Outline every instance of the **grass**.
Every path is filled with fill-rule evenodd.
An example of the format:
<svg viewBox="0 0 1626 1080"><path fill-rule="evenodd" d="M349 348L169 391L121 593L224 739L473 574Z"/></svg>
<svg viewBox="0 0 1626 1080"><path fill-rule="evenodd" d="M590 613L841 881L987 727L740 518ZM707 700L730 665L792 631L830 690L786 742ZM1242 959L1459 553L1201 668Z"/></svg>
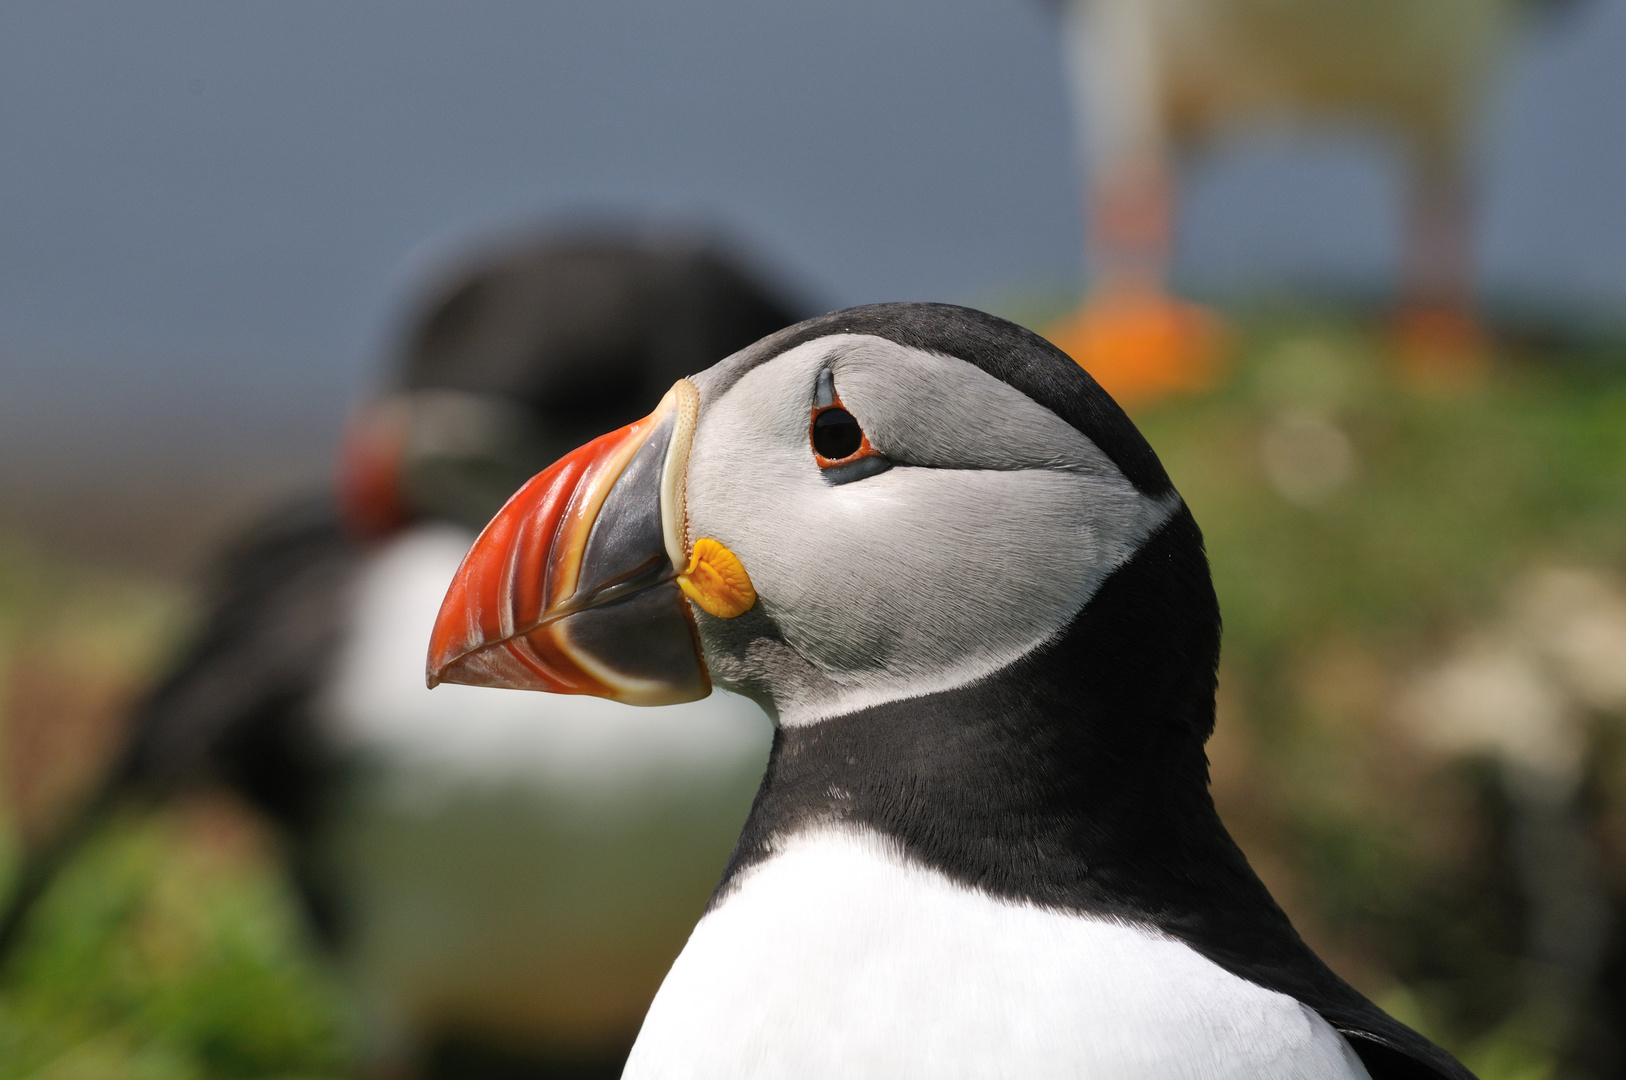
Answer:
<svg viewBox="0 0 1626 1080"><path fill-rule="evenodd" d="M21 946L0 978L0 1080L201 1080L207 1078L335 1077L353 1072L349 1024L339 989L311 951L267 838L230 806L203 798L153 814L126 814L106 829L74 860L36 911ZM185 597L172 587L134 575L80 567L15 541L0 547L0 684L14 820L5 860L16 865L18 829L41 830L85 785L110 750L120 711L175 647L189 619Z"/></svg>
<svg viewBox="0 0 1626 1080"><path fill-rule="evenodd" d="M199 1078L320 1077L344 1075L349 1064L340 996L306 949L290 903L268 860L219 851L204 830L166 813L145 821L123 821L90 846L43 907L0 999L0 1076L23 1078Z"/></svg>

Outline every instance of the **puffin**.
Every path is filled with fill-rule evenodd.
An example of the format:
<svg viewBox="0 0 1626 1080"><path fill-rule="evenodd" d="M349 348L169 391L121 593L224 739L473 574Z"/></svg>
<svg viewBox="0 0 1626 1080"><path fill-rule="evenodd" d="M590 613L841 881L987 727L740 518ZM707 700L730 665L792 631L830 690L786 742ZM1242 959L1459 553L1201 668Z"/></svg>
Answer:
<svg viewBox="0 0 1626 1080"><path fill-rule="evenodd" d="M748 809L768 752L771 728L759 708L737 695L649 710L587 697L524 697L467 687L433 696L422 685L422 656L442 597L475 533L518 484L585 437L648 412L672 381L798 319L794 306L710 243L628 230L539 235L469 261L443 276L400 347L391 387L355 412L342 443L335 494L305 497L275 511L228 546L218 561L201 632L133 712L123 752L57 842L32 855L0 925L0 951L11 948L56 870L111 811L214 783L235 793L273 826L314 936L352 993L366 1074L397 1076L617 1077L649 1001L711 893Z"/></svg>
<svg viewBox="0 0 1626 1080"><path fill-rule="evenodd" d="M1047 0L1059 14L1078 140L1088 177L1090 244L1084 255L1096 278L1083 304L1049 332L1119 396L1147 400L1173 391L1205 388L1214 382L1226 342L1217 312L1181 299L1169 288L1180 209L1178 193L1184 163L1242 135L1294 124L1381 126L1404 171L1400 188L1405 219L1393 316L1403 362L1422 371L1440 365L1470 373L1483 363L1486 331L1476 304L1476 140L1520 33L1579 6L1574 0L1462 0L1446 5L1398 3L1381 7L1338 0L1301 0L1281 7L1246 0Z"/></svg>
<svg viewBox="0 0 1626 1080"><path fill-rule="evenodd" d="M779 331L673 386L652 414L568 454L520 488L470 548L435 620L427 681L593 695L641 705L696 700L717 686L757 701L775 723L767 770L716 890L651 1004L623 1074L630 1080L753 1077L1014 1077L1467 1080L1462 1064L1356 992L1307 947L1226 831L1211 799L1204 745L1213 727L1221 622L1200 529L1146 439L1086 371L1042 338L1008 321L960 306L901 302L840 310Z"/></svg>

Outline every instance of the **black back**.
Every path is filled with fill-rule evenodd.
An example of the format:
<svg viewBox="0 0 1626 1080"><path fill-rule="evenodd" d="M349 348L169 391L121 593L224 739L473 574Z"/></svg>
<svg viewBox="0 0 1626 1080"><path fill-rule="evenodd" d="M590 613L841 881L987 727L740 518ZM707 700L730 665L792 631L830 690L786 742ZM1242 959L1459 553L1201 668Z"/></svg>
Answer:
<svg viewBox="0 0 1626 1080"><path fill-rule="evenodd" d="M911 857L963 884L1003 898L1138 923L1184 942L1235 975L1304 1001L1348 1037L1375 1080L1471 1076L1451 1056L1385 1014L1327 968L1302 941L1221 824L1210 796L1204 743L1212 729L1221 622L1200 530L1184 507L1106 582L1062 635L1000 672L963 688L875 706L850 715L778 731L764 782L713 904L726 897L741 873L771 855L776 839L824 821L864 826L896 840ZM1052 346L990 316L934 305L890 305L823 317L759 345L770 356L816 336L853 329L965 358L1017 386L1089 435L1145 489L1167 491L1168 479L1136 429L1100 388Z"/></svg>

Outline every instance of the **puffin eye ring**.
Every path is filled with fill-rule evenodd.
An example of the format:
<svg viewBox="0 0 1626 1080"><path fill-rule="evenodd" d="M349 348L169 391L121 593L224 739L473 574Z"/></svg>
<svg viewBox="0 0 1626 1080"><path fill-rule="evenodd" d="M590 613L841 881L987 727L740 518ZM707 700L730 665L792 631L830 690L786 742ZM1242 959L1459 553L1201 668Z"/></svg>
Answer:
<svg viewBox="0 0 1626 1080"><path fill-rule="evenodd" d="M826 482L837 485L860 480L890 469L893 463L872 446L858 419L848 410L835 392L831 373L826 369L819 377L809 429L809 439L815 460Z"/></svg>

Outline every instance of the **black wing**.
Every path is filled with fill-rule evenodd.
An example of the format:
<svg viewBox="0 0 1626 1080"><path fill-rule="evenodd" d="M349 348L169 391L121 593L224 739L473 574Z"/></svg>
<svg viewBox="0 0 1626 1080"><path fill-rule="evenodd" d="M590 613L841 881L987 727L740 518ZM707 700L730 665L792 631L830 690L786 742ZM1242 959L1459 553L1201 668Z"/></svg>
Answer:
<svg viewBox="0 0 1626 1080"><path fill-rule="evenodd" d="M224 780L285 828L298 832L309 825L329 757L316 735L310 712L315 697L326 681L346 627L344 609L361 550L344 536L330 501L311 499L289 505L265 519L227 548L216 567L207 619L191 647L136 711L119 781L126 786L163 793L204 778Z"/></svg>
<svg viewBox="0 0 1626 1080"><path fill-rule="evenodd" d="M27 856L0 917L0 964L10 954L30 910L61 868L113 809L133 799L160 799L201 781L224 781L289 834L291 866L318 932L327 938L336 932L337 911L304 845L333 792L341 764L319 737L312 708L345 630L344 606L361 551L345 537L329 499L305 499L274 512L231 544L216 562L205 624L176 664L131 713L124 747L99 785L55 837Z"/></svg>
<svg viewBox="0 0 1626 1080"><path fill-rule="evenodd" d="M1240 849L1226 836L1230 851L1228 885L1242 899L1233 906L1187 918L1175 917L1157 920L1161 928L1227 970L1258 985L1290 995L1314 1009L1348 1040L1374 1080L1475 1080L1473 1074L1447 1052L1380 1009L1332 971L1300 938L1288 919L1252 871Z"/></svg>

